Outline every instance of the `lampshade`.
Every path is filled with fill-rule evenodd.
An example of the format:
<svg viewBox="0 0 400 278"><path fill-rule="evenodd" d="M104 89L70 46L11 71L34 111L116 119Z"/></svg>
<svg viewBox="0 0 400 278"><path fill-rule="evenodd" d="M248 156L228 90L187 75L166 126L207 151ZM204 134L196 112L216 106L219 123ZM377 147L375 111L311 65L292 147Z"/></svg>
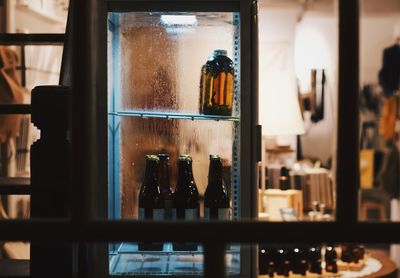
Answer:
<svg viewBox="0 0 400 278"><path fill-rule="evenodd" d="M308 92L311 88L311 76L310 71L313 69L326 69L331 67L330 65L331 49L325 34L316 29L314 25L307 24L307 23L302 22L297 25L294 46L294 53L295 73L299 83L300 92Z"/></svg>
<svg viewBox="0 0 400 278"><path fill-rule="evenodd" d="M296 135L304 133L304 126L300 111L295 82L294 72L282 70L278 71L272 70L267 72L267 76L266 76L260 80L262 91L260 89L260 120L262 127L263 135Z"/></svg>

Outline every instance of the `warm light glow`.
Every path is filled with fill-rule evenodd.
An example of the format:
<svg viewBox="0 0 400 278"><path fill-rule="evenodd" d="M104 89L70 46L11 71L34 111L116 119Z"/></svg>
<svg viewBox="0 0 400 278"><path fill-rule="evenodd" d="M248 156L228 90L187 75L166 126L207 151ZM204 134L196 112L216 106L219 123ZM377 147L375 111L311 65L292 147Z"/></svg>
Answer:
<svg viewBox="0 0 400 278"><path fill-rule="evenodd" d="M270 71L267 76L262 77L264 85L265 90L260 97L261 104L260 111L262 127L264 135L289 135L304 134L304 126L296 93L294 74L287 71Z"/></svg>
<svg viewBox="0 0 400 278"><path fill-rule="evenodd" d="M393 36L395 40L396 40L400 39L400 21L399 19L394 27Z"/></svg>
<svg viewBox="0 0 400 278"><path fill-rule="evenodd" d="M161 20L162 24L170 26L177 25L195 25L197 24L197 20L196 16L192 15L161 15Z"/></svg>
<svg viewBox="0 0 400 278"><path fill-rule="evenodd" d="M319 31L312 28L308 26L300 26L296 29L295 44L295 62L296 76L299 80L300 92L306 92L310 90L311 80L310 69L325 69L328 67L330 54L329 50L329 46L326 40L323 35Z"/></svg>

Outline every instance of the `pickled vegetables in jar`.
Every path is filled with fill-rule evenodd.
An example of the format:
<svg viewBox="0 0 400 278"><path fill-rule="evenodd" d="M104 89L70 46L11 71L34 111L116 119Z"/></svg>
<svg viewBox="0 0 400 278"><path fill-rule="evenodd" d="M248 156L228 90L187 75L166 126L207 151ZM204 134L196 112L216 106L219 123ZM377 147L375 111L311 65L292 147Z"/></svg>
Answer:
<svg viewBox="0 0 400 278"><path fill-rule="evenodd" d="M200 114L213 115L230 116L232 115L234 78L234 68L232 60L226 56L228 52L225 50L215 50L213 54L203 66L201 70L200 89Z"/></svg>

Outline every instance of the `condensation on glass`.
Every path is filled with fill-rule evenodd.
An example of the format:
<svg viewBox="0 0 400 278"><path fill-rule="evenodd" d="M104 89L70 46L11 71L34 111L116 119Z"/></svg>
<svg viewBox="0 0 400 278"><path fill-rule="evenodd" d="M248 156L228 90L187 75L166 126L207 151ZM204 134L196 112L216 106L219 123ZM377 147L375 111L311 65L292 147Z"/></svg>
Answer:
<svg viewBox="0 0 400 278"><path fill-rule="evenodd" d="M189 154L192 159L194 177L200 196L200 217L203 217L202 197L207 186L210 154L216 154L222 158L224 178L231 198L231 214L233 219L240 217L240 173L240 75L240 30L239 14L227 12L188 13L176 12L130 12L128 13L108 13L108 113L109 219L137 219L139 191L143 181L147 154L169 154L171 188L176 189L179 154ZM192 275L201 276L203 272L203 259L202 246L198 246L197 251L175 251L173 243L163 243L163 250L155 252L139 250L140 244L136 243L110 244L110 273L115 274L140 275ZM201 106L201 81L202 69L216 50L229 58L232 65L224 67L230 72L215 71L219 83L212 87L219 93L215 98L221 106L233 110L229 113L203 113ZM240 247L231 245L227 248L228 274L240 274Z"/></svg>
<svg viewBox="0 0 400 278"><path fill-rule="evenodd" d="M234 54L234 41L239 39L237 23L233 24L235 19L233 13L198 13L194 14L152 13L140 13L110 14L109 47L109 109L110 129L115 128L109 135L110 142L115 139L115 145L119 145L119 150L110 149L110 158L119 156L119 160L113 162L121 164L119 173L114 164L110 164L110 169L115 168L114 175L115 181L110 181L112 186L116 186L119 178L121 198L121 218L131 218L136 216L136 198L144 172L144 158L146 154L170 153L170 160L173 188L176 183L176 163L179 154L190 154L193 158L194 175L201 194L204 192L207 181L208 161L208 154L220 154L227 168L232 165L233 147L238 127L239 115L239 101L237 94L234 99L236 107L231 117L206 117L209 115L200 114L200 85L201 69L215 49L226 49L228 57L236 58L236 67L238 67L238 53ZM238 92L238 85L236 85L236 95Z"/></svg>

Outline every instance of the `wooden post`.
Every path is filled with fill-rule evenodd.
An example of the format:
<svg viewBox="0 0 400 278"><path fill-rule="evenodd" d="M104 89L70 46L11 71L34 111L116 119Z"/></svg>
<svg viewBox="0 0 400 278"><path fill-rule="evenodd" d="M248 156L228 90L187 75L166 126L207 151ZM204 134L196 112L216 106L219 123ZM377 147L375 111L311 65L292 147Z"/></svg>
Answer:
<svg viewBox="0 0 400 278"><path fill-rule="evenodd" d="M33 89L32 94L32 123L41 130L41 138L33 144L31 148L31 184L32 188L31 201L31 218L53 218L57 219L62 218L67 218L70 213L70 197L68 175L69 169L69 143L67 139L69 88L60 86L40 86ZM71 277L72 265L72 246L70 243L52 242L45 241L41 242L31 242L31 277Z"/></svg>

